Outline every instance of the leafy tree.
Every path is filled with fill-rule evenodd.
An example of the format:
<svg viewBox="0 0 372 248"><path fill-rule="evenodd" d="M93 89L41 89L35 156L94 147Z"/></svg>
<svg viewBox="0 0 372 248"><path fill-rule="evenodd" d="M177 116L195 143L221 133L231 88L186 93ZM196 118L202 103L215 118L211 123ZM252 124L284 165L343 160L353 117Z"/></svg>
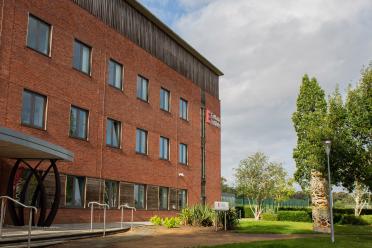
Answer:
<svg viewBox="0 0 372 248"><path fill-rule="evenodd" d="M294 180L293 178L289 178L287 173L282 166L278 166L276 169L275 173L277 178L273 191L273 197L277 203L277 211L279 210L280 204L286 200L290 199L294 194L295 193L295 189L293 185L294 184Z"/></svg>
<svg viewBox="0 0 372 248"><path fill-rule="evenodd" d="M235 194L236 192L235 188L229 185L228 186L227 179L223 177L221 177L221 189L222 193L228 193Z"/></svg>
<svg viewBox="0 0 372 248"><path fill-rule="evenodd" d="M362 77L355 89L349 88L346 104L347 116L347 124L352 136L353 144L353 148L355 153L354 160L354 166L348 171L344 175L343 181L345 186L349 189L352 189L354 185L362 184L372 190L372 64L362 71Z"/></svg>
<svg viewBox="0 0 372 248"><path fill-rule="evenodd" d="M278 191L277 190L276 183L280 181L283 174L283 169L281 163L270 162L268 157L262 153L258 152L239 162L239 167L235 171L235 176L237 193L242 195L248 198L250 208L254 215L256 220L258 221L263 210L263 201L266 199L273 198Z"/></svg>
<svg viewBox="0 0 372 248"><path fill-rule="evenodd" d="M301 186L304 190L310 188L313 207L312 212L314 222L313 227L314 231L329 232L330 220L328 210L327 194L328 190L326 176L325 155L323 141L328 138L327 117L327 104L324 92L319 85L315 78L310 79L306 74L301 81L300 92L297 101L297 108L292 118L297 135L297 145L294 150L293 155L296 165L295 179Z"/></svg>

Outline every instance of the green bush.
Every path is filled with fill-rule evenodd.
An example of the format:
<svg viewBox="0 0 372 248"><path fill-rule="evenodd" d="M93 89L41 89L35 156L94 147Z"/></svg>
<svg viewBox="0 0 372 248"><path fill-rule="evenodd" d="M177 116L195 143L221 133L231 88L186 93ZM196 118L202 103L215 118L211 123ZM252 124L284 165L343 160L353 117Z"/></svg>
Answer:
<svg viewBox="0 0 372 248"><path fill-rule="evenodd" d="M261 216L262 220L271 221L277 221L278 219L278 215L274 213L265 213L261 214Z"/></svg>
<svg viewBox="0 0 372 248"><path fill-rule="evenodd" d="M212 226L215 219L215 211L207 206L199 205L195 205L189 208L184 208L180 214L180 218L182 223L195 226Z"/></svg>
<svg viewBox="0 0 372 248"><path fill-rule="evenodd" d="M345 215L341 215L341 217L337 224L343 224L360 225L368 225L368 222L366 221L361 217L357 217L354 215L349 215L343 214Z"/></svg>
<svg viewBox="0 0 372 248"><path fill-rule="evenodd" d="M158 216L156 215L150 218L150 222L154 224L155 225L162 225L162 219Z"/></svg>
<svg viewBox="0 0 372 248"><path fill-rule="evenodd" d="M312 221L310 216L309 215L306 211L278 211L277 216L278 221L285 221L304 222L310 222Z"/></svg>
<svg viewBox="0 0 372 248"><path fill-rule="evenodd" d="M364 220L367 224L372 225L372 215L364 215L359 217L363 218L361 219Z"/></svg>
<svg viewBox="0 0 372 248"><path fill-rule="evenodd" d="M168 228L174 228L180 225L181 223L181 222L180 218L176 217L172 217L168 218L168 217L164 219L163 220L163 225L167 227Z"/></svg>
<svg viewBox="0 0 372 248"><path fill-rule="evenodd" d="M230 208L227 212L226 210L226 227L228 230L232 230L235 229L235 228L239 222L239 217L235 209L234 208ZM218 214L219 223L224 227L225 223L225 212L220 211Z"/></svg>
<svg viewBox="0 0 372 248"><path fill-rule="evenodd" d="M248 205L244 205L244 218L254 218L254 215L251 209Z"/></svg>
<svg viewBox="0 0 372 248"><path fill-rule="evenodd" d="M192 212L190 208L187 207L182 209L180 214L179 214L181 221L184 225L192 225L193 219L193 217Z"/></svg>

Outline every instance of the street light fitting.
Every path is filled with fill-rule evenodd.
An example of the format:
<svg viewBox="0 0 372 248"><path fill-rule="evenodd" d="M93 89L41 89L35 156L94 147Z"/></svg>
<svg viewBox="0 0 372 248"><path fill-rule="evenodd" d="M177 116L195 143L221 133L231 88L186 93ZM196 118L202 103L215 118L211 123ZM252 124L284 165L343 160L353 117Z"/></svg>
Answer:
<svg viewBox="0 0 372 248"><path fill-rule="evenodd" d="M326 140L324 141L326 154L329 156L331 149L331 142L332 144L331 140Z"/></svg>

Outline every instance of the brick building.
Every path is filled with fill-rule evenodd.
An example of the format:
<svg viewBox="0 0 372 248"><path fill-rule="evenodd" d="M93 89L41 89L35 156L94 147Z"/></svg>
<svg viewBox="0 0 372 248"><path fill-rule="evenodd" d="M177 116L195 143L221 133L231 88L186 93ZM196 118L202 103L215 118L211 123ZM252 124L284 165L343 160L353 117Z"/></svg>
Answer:
<svg viewBox="0 0 372 248"><path fill-rule="evenodd" d="M61 174L62 192L56 222L88 222L90 214L87 204L91 201L107 202L111 209L108 214L109 220L118 220L121 211L116 210L118 205L126 203L137 208L136 219L146 219L155 214L162 216L172 215L185 206L204 202L210 204L220 199L220 173L221 139L219 118L220 114L220 102L218 92L218 80L222 73L213 65L142 6L134 0L114 0L110 1L88 0L9 0L0 2L0 125L41 139L63 147L74 152L74 162L63 162L57 165ZM0 163L0 194L6 193L6 182L13 163L3 159ZM45 184L47 190L53 190L53 176ZM20 169L20 177L27 175L27 169ZM28 189L28 194L32 195L32 189ZM40 170L46 169L41 165Z"/></svg>

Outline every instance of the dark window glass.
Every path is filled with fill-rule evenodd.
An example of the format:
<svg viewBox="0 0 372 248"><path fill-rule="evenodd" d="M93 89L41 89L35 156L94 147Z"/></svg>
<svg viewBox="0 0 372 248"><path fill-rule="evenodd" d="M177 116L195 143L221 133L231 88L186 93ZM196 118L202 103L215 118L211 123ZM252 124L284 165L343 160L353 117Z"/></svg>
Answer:
<svg viewBox="0 0 372 248"><path fill-rule="evenodd" d="M170 110L169 101L170 97L170 93L169 91L162 88L161 87L160 94L160 108L163 110L168 111Z"/></svg>
<svg viewBox="0 0 372 248"><path fill-rule="evenodd" d="M143 185L139 185L135 184L134 187L134 192L135 208L140 209L144 209L145 207L145 186Z"/></svg>
<svg viewBox="0 0 372 248"><path fill-rule="evenodd" d="M165 159L168 160L169 158L169 139L164 137L160 137L160 142L159 146L160 153L159 155L161 159Z"/></svg>
<svg viewBox="0 0 372 248"><path fill-rule="evenodd" d="M183 143L179 144L179 163L186 164L187 164L188 156L188 148L186 144L181 144Z"/></svg>
<svg viewBox="0 0 372 248"><path fill-rule="evenodd" d="M113 147L119 148L121 140L120 141L121 133L121 122L113 120L114 119L107 119L106 126L107 124L106 131L106 144Z"/></svg>
<svg viewBox="0 0 372 248"><path fill-rule="evenodd" d="M87 135L88 115L88 111L82 109L77 107L72 106L71 108L70 119L70 136L82 139L87 139Z"/></svg>
<svg viewBox="0 0 372 248"><path fill-rule="evenodd" d="M84 196L85 182L85 178L83 177L70 176L68 175L66 179L66 206L69 207L84 207Z"/></svg>
<svg viewBox="0 0 372 248"><path fill-rule="evenodd" d="M122 88L122 78L123 69L122 65L118 63L111 59L109 60L108 71L108 81L109 85L110 85L121 90Z"/></svg>
<svg viewBox="0 0 372 248"><path fill-rule="evenodd" d="M143 100L147 102L148 100L148 80L146 78L139 76L137 78L137 96L138 98Z"/></svg>
<svg viewBox="0 0 372 248"><path fill-rule="evenodd" d="M107 204L111 207L117 207L118 205L118 182L105 180L104 200L104 202Z"/></svg>
<svg viewBox="0 0 372 248"><path fill-rule="evenodd" d="M23 95L22 117L22 124L25 124L34 127L40 128L44 128L45 116L46 97L32 92L24 90Z"/></svg>
<svg viewBox="0 0 372 248"><path fill-rule="evenodd" d="M183 120L188 120L188 102L185 100L181 98L180 101L180 118L185 119Z"/></svg>
<svg viewBox="0 0 372 248"><path fill-rule="evenodd" d="M186 207L187 205L187 190L181 189L182 190L178 190L178 209L182 209Z"/></svg>
<svg viewBox="0 0 372 248"><path fill-rule="evenodd" d="M50 33L51 27L50 25L31 15L29 15L28 30L27 42L27 46L37 51L46 55L49 55L50 43Z"/></svg>
<svg viewBox="0 0 372 248"><path fill-rule="evenodd" d="M78 70L82 72L90 75L90 70L91 52L91 48L88 46L76 40L75 39L74 46L73 63L73 67Z"/></svg>
<svg viewBox="0 0 372 248"><path fill-rule="evenodd" d="M141 129L137 129L136 132L136 152L139 153L143 154L147 154L147 131Z"/></svg>
<svg viewBox="0 0 372 248"><path fill-rule="evenodd" d="M159 209L163 210L167 210L168 208L168 188L162 187L160 187L159 190Z"/></svg>

